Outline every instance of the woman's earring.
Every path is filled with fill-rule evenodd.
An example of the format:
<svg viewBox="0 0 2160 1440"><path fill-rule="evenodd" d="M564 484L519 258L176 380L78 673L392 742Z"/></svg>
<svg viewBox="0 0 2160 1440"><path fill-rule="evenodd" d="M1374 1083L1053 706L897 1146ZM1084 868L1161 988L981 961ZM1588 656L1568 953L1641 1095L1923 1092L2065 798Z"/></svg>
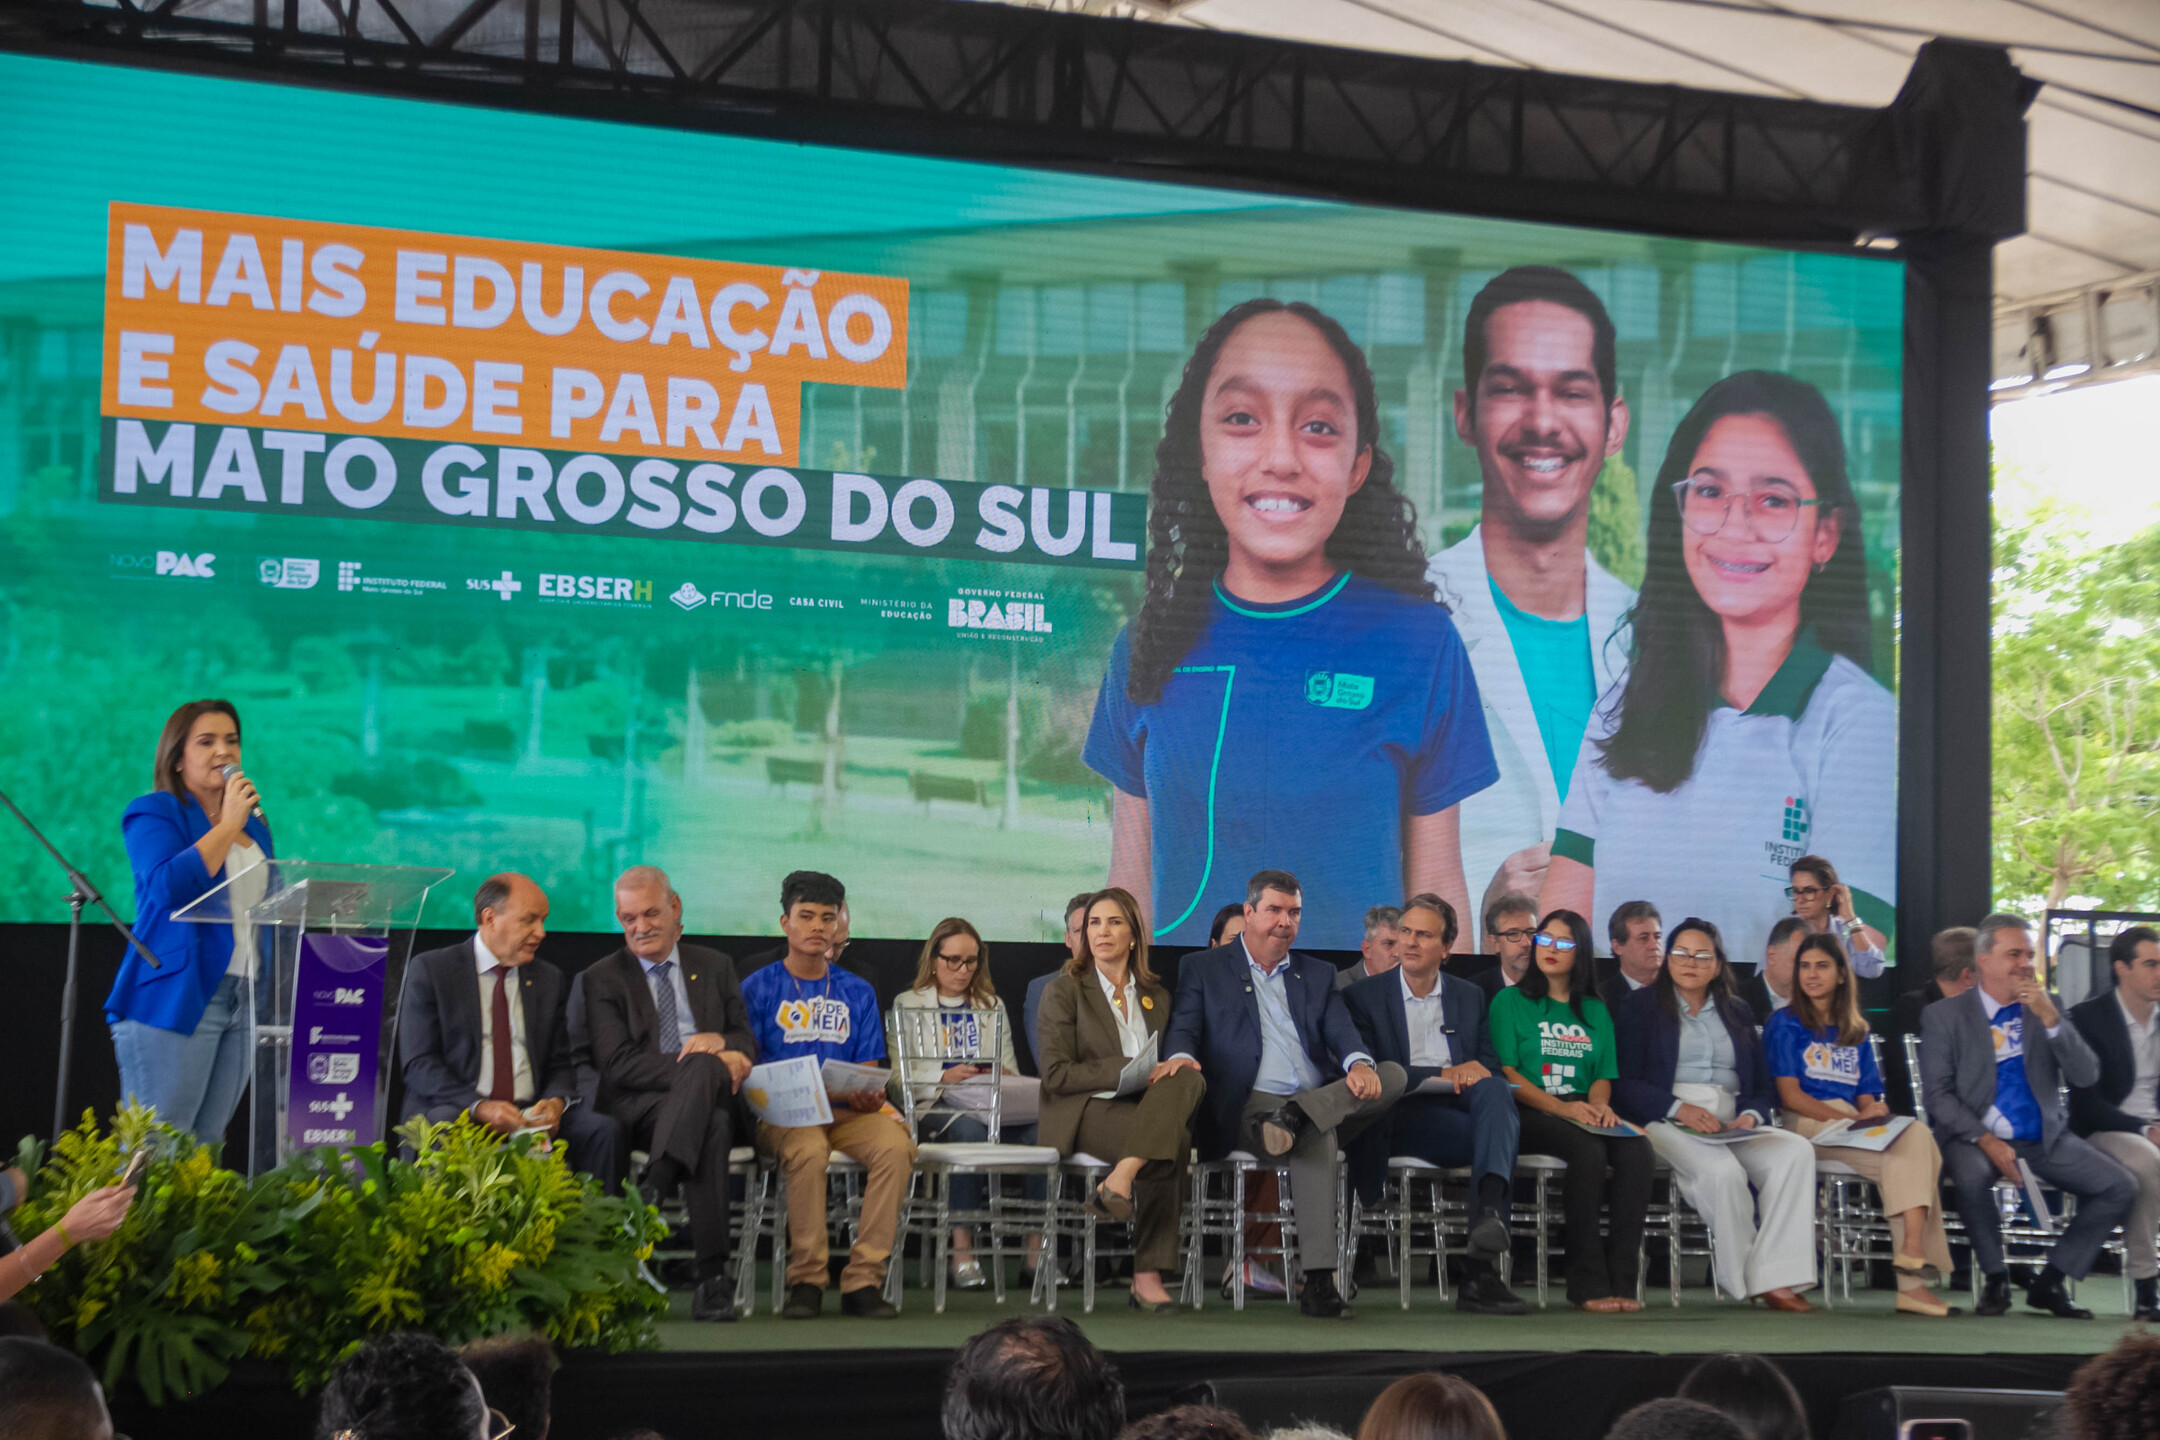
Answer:
<svg viewBox="0 0 2160 1440"><path fill-rule="evenodd" d="M1818 575L1823 573L1827 565L1827 561L1817 561L1813 567L1813 574Z"/></svg>

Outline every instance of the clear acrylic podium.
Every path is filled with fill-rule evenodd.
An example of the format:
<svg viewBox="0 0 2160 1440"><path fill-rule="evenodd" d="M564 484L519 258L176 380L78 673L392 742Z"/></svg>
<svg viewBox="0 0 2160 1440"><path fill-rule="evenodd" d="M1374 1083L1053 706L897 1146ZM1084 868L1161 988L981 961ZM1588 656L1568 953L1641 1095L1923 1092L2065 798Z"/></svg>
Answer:
<svg viewBox="0 0 2160 1440"><path fill-rule="evenodd" d="M372 1144L384 1139L399 1000L411 945L429 890L455 872L445 868L270 860L264 897L237 917L255 928L256 964L247 972L254 1061L250 1100L248 1174L258 1175L314 1144ZM173 914L178 921L233 923L231 878ZM303 1056L296 1096L294 1055L297 1030Z"/></svg>

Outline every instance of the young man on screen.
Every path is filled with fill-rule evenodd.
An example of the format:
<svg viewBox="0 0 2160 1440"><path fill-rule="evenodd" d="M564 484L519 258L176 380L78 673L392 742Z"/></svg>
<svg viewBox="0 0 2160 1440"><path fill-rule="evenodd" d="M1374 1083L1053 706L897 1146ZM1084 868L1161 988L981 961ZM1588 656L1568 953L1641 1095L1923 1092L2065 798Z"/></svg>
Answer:
<svg viewBox="0 0 2160 1440"><path fill-rule="evenodd" d="M1461 804L1461 851L1472 904L1509 890L1538 893L1591 708L1626 670L1625 620L1635 592L1602 568L1586 549L1590 494L1607 458L1620 452L1629 429L1629 409L1617 390L1615 325L1597 295L1571 273L1549 266L1518 266L1495 277L1474 298L1463 327L1464 387L1453 397L1456 432L1478 455L1482 483L1480 522L1465 539L1432 559L1427 572L1468 647L1501 779Z"/></svg>
<svg viewBox="0 0 2160 1440"><path fill-rule="evenodd" d="M867 1171L859 1232L840 1282L842 1312L863 1318L894 1319L898 1311L881 1295L915 1152L906 1128L887 1110L882 1087L834 1098L834 1123L789 1128L759 1123L757 1148L776 1161L786 1180L789 1230L788 1295L783 1318L814 1319L821 1311L829 1258L826 1176L831 1153L837 1150L861 1163ZM783 880L781 926L788 942L784 957L750 975L742 986L760 1059L768 1063L806 1056L881 1067L887 1059L881 1013L871 983L830 963L846 894L840 881L821 872L795 871Z"/></svg>

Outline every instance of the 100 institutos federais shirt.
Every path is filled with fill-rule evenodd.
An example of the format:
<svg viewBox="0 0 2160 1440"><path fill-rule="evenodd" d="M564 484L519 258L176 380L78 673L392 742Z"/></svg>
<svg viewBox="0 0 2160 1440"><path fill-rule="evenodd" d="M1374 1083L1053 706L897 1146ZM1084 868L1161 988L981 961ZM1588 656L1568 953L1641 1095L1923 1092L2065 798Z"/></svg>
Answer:
<svg viewBox="0 0 2160 1440"><path fill-rule="evenodd" d="M1617 1044L1609 1012L1597 997L1582 997L1580 1017L1569 1004L1548 997L1530 999L1519 986L1503 989L1489 1007L1488 1021L1499 1060L1547 1093L1559 1098L1586 1099L1595 1081L1617 1079Z"/></svg>

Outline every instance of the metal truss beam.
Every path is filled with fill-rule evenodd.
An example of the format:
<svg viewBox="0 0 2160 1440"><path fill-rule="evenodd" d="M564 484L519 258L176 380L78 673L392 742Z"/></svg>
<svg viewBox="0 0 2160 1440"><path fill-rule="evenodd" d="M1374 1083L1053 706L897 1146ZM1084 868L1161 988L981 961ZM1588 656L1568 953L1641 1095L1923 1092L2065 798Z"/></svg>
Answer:
<svg viewBox="0 0 2160 1440"><path fill-rule="evenodd" d="M0 0L0 46L625 119L636 122L1230 181L1369 201L1708 237L1842 247L1862 238L2020 228L2022 215L1943 218L1924 179L1885 180L1915 169L1897 104L1883 111L1309 46L1148 23L951 0L154 0Z"/></svg>

